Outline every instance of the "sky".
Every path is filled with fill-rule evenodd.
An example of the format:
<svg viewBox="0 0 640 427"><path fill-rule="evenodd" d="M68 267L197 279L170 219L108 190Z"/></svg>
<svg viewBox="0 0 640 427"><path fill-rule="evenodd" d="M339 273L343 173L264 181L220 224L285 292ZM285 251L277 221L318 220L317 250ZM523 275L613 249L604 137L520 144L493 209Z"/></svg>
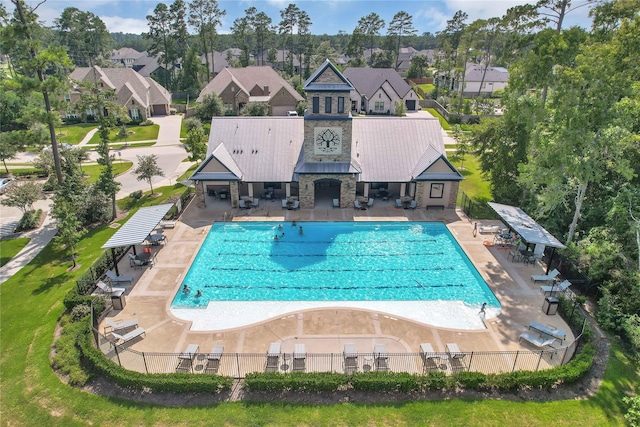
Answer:
<svg viewBox="0 0 640 427"><path fill-rule="evenodd" d="M285 9L289 3L294 3L308 14L312 22L311 33L317 35L326 34L333 35L341 31L351 34L360 18L375 11L388 24L397 12L404 11L413 16L413 25L419 35L425 32L435 33L444 29L447 20L451 19L457 10L464 10L470 16L466 22L470 23L477 19L483 19L502 16L507 9L513 6L528 2L520 0L346 0L234 0L218 0L219 8L227 11L217 32L224 34L229 32L234 20L243 16L246 9L253 6L260 12L265 12L277 26L281 19L280 11ZM155 0L46 0L36 11L42 21L50 26L66 7L76 7L81 10L92 12L101 18L110 32L135 33L139 34L148 30L146 16L152 13L159 1ZM575 25L589 28L588 7L582 7L567 15L565 28ZM14 7L9 0L0 0L11 13ZM40 1L25 0L31 6L37 5ZM385 26L381 34L387 34ZM171 0L163 3L171 4Z"/></svg>

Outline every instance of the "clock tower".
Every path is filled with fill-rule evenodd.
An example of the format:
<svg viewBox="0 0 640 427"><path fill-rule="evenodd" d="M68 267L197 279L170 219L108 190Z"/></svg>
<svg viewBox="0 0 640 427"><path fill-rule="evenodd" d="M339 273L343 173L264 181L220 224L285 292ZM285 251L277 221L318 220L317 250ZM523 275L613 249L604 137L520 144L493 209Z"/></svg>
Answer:
<svg viewBox="0 0 640 427"><path fill-rule="evenodd" d="M302 161L296 167L295 171L298 177L301 208L313 208L315 204L316 191L320 191L326 197L328 191L332 199L339 199L341 206L347 206L355 200L356 182L360 172L359 166L352 160L352 121L350 92L355 89L351 84L330 61L326 60L309 78L303 86L307 97L307 107L304 117L304 136Z"/></svg>

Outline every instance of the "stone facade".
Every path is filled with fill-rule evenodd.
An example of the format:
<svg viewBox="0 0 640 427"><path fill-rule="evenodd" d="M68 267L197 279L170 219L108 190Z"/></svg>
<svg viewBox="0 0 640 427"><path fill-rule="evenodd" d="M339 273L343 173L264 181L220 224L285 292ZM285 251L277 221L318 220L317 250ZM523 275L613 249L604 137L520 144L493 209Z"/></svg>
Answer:
<svg viewBox="0 0 640 427"><path fill-rule="evenodd" d="M315 182L324 179L335 180L340 181L340 207L347 207L352 204L355 199L356 189L356 177L352 174L342 174L338 175L334 174L326 174L324 175L301 175L300 178L299 193L300 207L304 209L310 209L314 208L315 200Z"/></svg>
<svg viewBox="0 0 640 427"><path fill-rule="evenodd" d="M334 161L347 162L351 162L352 130L352 120L305 120L304 125L304 141L303 145L305 161L312 162L329 162ZM340 154L323 154L321 155L315 154L314 147L315 143L314 136L314 127L342 127L342 146Z"/></svg>

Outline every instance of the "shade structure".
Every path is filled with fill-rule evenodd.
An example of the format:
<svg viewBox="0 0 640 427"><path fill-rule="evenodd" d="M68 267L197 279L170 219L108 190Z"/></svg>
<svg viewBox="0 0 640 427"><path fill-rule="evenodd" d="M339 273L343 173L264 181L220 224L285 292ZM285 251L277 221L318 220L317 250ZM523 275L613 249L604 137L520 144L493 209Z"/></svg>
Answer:
<svg viewBox="0 0 640 427"><path fill-rule="evenodd" d="M140 208L106 243L102 247L102 249L112 248L135 245L143 243L171 208L174 204L165 204Z"/></svg>
<svg viewBox="0 0 640 427"><path fill-rule="evenodd" d="M521 208L492 202L488 202L489 206L494 210L509 227L521 236L526 243L539 244L555 248L565 248L565 246L561 243L552 235L535 221L527 214Z"/></svg>

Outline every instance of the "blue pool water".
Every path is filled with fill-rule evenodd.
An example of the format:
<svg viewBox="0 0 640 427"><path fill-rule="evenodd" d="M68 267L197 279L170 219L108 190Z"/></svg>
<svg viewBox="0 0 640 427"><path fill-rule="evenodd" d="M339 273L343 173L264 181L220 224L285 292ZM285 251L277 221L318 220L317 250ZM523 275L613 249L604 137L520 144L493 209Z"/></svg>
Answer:
<svg viewBox="0 0 640 427"><path fill-rule="evenodd" d="M183 282L192 290L188 294L178 291L172 303L172 308L189 308L206 307L210 301L460 301L474 307L486 302L491 307L500 307L498 301L443 223L431 222L329 222L301 222L294 227L289 223L267 222L214 224ZM202 292L202 297L196 297L197 289ZM303 234L299 233L298 226L303 226Z"/></svg>

